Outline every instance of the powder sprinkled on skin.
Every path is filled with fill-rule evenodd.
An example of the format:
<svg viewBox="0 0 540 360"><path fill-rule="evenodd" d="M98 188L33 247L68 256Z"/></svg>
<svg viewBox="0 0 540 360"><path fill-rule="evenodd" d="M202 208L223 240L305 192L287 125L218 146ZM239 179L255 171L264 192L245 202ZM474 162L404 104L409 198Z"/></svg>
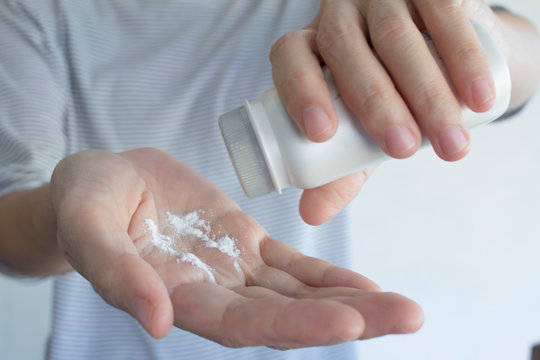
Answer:
<svg viewBox="0 0 540 360"><path fill-rule="evenodd" d="M236 248L236 243L235 239L230 237L227 235L218 240L216 243L217 243L217 249L231 257L235 258L239 256L239 251L237 247Z"/></svg>
<svg viewBox="0 0 540 360"><path fill-rule="evenodd" d="M159 232L157 224L151 219L147 218L145 222L147 229L151 234L151 239L153 245L161 250L170 254L178 255L179 253L173 249L172 245L174 244L174 240L170 237Z"/></svg>
<svg viewBox="0 0 540 360"><path fill-rule="evenodd" d="M190 263L191 264L203 270L207 275L209 279L212 283L216 283L216 281L215 277L213 273L214 270L207 264L205 263L201 260L195 255L191 253L182 253L179 258L176 259L177 263L184 262Z"/></svg>
<svg viewBox="0 0 540 360"><path fill-rule="evenodd" d="M167 218L168 222L175 230L177 235L182 236L194 236L206 242L210 242L213 241L209 238L208 234L211 230L208 224L204 220L200 218L197 211L195 211L184 215L177 215L167 212Z"/></svg>
<svg viewBox="0 0 540 360"><path fill-rule="evenodd" d="M205 246L211 248L215 248L233 258L237 258L239 255L239 251L236 245L236 240L227 235L222 237L216 241L211 235L211 228L207 221L200 218L199 213L203 211L194 211L185 215L177 215L167 212L167 217L168 221L175 231L177 236L187 236L192 235L202 240Z"/></svg>
<svg viewBox="0 0 540 360"><path fill-rule="evenodd" d="M145 219L147 230L151 235L153 245L157 248L170 254L178 256L176 260L179 263L184 262L189 263L201 269L207 274L210 281L215 283L214 269L199 258L195 254L186 252L180 252L174 249L175 240L191 236L202 241L203 245L208 248L214 248L234 259L234 266L237 272L241 274L241 270L237 260L239 256L240 252L236 245L236 239L227 235L215 240L215 238L211 233L212 230L210 224L198 215L204 212L201 210L197 210L184 215L178 215L167 212L166 224L175 231L173 236L168 236L160 232L156 223L151 219Z"/></svg>
<svg viewBox="0 0 540 360"><path fill-rule="evenodd" d="M201 260L195 255L191 253L178 252L173 248L174 240L169 236L160 233L157 224L152 219L148 218L144 220L147 227L147 231L150 232L152 244L157 248L169 254L178 256L176 260L179 263L184 262L189 263L199 268L205 272L212 283L216 283L212 268Z"/></svg>

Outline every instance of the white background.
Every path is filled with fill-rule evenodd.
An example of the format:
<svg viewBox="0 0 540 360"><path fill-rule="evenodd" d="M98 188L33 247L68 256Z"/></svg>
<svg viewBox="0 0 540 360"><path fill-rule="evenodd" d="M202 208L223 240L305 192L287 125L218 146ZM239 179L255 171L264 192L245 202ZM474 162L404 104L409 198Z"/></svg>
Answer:
<svg viewBox="0 0 540 360"><path fill-rule="evenodd" d="M404 336L388 336L359 343L362 359L391 360L456 360L529 360L531 346L540 341L540 97L536 95L525 110L515 118L473 131L473 144L471 152L465 159L456 163L447 163L436 158L431 150L423 150L411 159L387 162L374 174L352 206L354 210L357 263L356 270L376 281L386 290L399 292L417 301L424 308L426 320L423 328L415 334ZM23 282L0 276L0 359L44 359L47 334L50 323L52 284L51 280ZM535 0L506 0L499 3L527 16L540 28L540 2Z"/></svg>
<svg viewBox="0 0 540 360"><path fill-rule="evenodd" d="M376 171L354 203L357 262L356 270L374 280L385 290L404 294L418 302L425 311L425 324L417 334L404 336L389 336L360 343L362 359L399 360L529 360L532 344L540 344L540 95L536 95L522 113L510 119L472 131L472 151L463 161L447 163L437 159L432 151L424 150L409 160L386 162ZM540 0L514 0L498 2L529 18L540 28Z"/></svg>
<svg viewBox="0 0 540 360"><path fill-rule="evenodd" d="M437 359L503 360L529 359L532 343L540 343L540 162L540 97L536 96L523 113L514 118L473 131L473 149L465 160L451 164L440 161L429 151L417 154L413 160L387 162L376 171L354 203L357 263L356 270L374 280L385 290L404 294L418 302L425 311L425 324L417 334L405 336L389 336L360 344L362 359L393 359L410 360Z"/></svg>

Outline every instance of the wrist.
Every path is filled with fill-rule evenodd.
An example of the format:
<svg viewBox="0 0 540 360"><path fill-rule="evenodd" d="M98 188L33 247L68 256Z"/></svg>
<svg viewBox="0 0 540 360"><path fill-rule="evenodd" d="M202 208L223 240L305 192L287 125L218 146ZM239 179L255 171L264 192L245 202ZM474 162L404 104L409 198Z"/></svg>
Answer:
<svg viewBox="0 0 540 360"><path fill-rule="evenodd" d="M56 237L56 220L50 199L49 184L37 188L17 191L7 195L0 199L0 254L5 263L9 266L14 273L31 276L44 276L66 272L70 268L57 244Z"/></svg>
<svg viewBox="0 0 540 360"><path fill-rule="evenodd" d="M49 251L57 247L56 236L56 217L52 205L50 195L50 184L45 184L38 188L31 190L32 194L37 201L30 203L30 210L29 208L31 231L31 238L35 239L36 246L42 250Z"/></svg>
<svg viewBox="0 0 540 360"><path fill-rule="evenodd" d="M44 256L49 260L43 263L43 269L47 275L68 272L71 268L58 245L57 238L57 218L51 201L50 184L46 184L38 188L32 190L38 201L31 203L30 217L32 232L30 236L35 242L36 249L42 252Z"/></svg>

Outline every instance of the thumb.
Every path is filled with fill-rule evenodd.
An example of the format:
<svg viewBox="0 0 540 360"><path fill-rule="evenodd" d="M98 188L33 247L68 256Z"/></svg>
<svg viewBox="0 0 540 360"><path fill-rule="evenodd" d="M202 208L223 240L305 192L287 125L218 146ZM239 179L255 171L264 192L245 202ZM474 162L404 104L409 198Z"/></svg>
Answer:
<svg viewBox="0 0 540 360"><path fill-rule="evenodd" d="M141 179L132 163L118 155L103 151L85 151L68 157L60 162L56 168L51 179L51 200L57 219L57 232L58 244L75 270L87 279L106 302L133 315L149 334L157 338L165 336L173 325L173 311L171 302L166 286L152 266L140 257L132 239L128 233L133 214L140 204L135 200L141 193Z"/></svg>
<svg viewBox="0 0 540 360"><path fill-rule="evenodd" d="M304 190L300 200L299 211L302 218L307 224L314 225L320 225L330 220L345 208L357 195L371 174L377 168L374 166L346 176L342 178L322 186L316 188Z"/></svg>
<svg viewBox="0 0 540 360"><path fill-rule="evenodd" d="M152 337L159 338L165 337L173 325L173 310L168 292L162 280L150 264L143 260L137 254L125 253L96 271L90 280L94 288L103 298L108 303L131 314Z"/></svg>
<svg viewBox="0 0 540 360"><path fill-rule="evenodd" d="M173 325L173 311L171 301L166 286L154 268L140 257L132 241L127 233L118 228L115 232L113 227L104 220L99 225L95 222L87 221L84 225L78 224L68 231L59 229L59 243L71 265L89 281L97 293L109 304L127 312L137 319L146 331L155 338L163 338Z"/></svg>

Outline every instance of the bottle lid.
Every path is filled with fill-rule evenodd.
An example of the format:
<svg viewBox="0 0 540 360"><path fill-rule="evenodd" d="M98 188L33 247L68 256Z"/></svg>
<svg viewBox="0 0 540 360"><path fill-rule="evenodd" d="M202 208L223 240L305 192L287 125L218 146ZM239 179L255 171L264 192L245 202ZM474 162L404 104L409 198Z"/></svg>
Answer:
<svg viewBox="0 0 540 360"><path fill-rule="evenodd" d="M253 198L269 193L274 188L268 168L249 117L244 107L241 107L219 116L219 126L232 163L244 191L248 197Z"/></svg>

